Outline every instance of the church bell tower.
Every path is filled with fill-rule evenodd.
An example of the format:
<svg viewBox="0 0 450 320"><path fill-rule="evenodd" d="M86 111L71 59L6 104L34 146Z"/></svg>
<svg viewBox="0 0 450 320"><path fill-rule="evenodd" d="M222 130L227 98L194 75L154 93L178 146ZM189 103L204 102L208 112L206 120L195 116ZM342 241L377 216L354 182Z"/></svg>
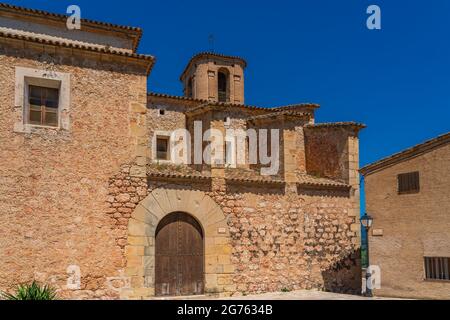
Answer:
<svg viewBox="0 0 450 320"><path fill-rule="evenodd" d="M191 98L211 101L214 102L219 102L239 104L244 104L244 70L246 67L246 62L242 58L212 53L199 53L190 60L180 78L183 84L184 90L184 96Z"/></svg>

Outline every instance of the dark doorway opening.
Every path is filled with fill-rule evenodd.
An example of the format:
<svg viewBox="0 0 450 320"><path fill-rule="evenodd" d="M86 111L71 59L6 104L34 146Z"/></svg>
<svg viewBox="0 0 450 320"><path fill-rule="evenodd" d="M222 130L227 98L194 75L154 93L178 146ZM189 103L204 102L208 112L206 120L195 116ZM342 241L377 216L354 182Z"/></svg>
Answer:
<svg viewBox="0 0 450 320"><path fill-rule="evenodd" d="M163 218L157 227L155 241L155 295L162 296L198 295L204 293L204 249L203 232L199 223L191 216L185 213L179 212L175 212L170 214Z"/></svg>

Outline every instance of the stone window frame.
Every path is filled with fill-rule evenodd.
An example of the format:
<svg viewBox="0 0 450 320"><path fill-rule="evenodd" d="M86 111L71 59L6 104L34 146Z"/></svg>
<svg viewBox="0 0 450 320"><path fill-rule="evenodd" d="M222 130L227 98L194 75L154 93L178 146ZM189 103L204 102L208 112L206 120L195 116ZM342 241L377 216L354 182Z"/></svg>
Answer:
<svg viewBox="0 0 450 320"><path fill-rule="evenodd" d="M173 163L172 151L173 149L171 136L171 132L169 131L155 131L153 135L152 142L152 160L154 163L171 164ZM162 159L158 159L157 154L157 138L159 137L168 138L168 149L169 147L168 153L169 159L167 160Z"/></svg>
<svg viewBox="0 0 450 320"><path fill-rule="evenodd" d="M69 130L70 126L69 116L70 106L70 74L46 70L22 67L15 67L15 96L14 107L16 116L16 120L14 124L14 132L21 133L31 133L35 131L32 129L65 130ZM59 88L58 118L58 126L45 126L28 123L28 89L29 85L32 85L49 88Z"/></svg>

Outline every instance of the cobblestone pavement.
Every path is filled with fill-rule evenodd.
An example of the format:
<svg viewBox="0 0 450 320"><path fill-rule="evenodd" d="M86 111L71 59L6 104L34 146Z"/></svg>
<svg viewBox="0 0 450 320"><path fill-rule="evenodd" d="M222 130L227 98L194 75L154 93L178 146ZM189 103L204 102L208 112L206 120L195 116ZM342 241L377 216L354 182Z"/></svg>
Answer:
<svg viewBox="0 0 450 320"><path fill-rule="evenodd" d="M278 292L244 296L223 298L216 298L209 296L200 296L178 297L156 298L163 300L232 300L391 300L391 298L385 298L379 297L369 298L355 295L351 295L334 293L320 291L310 290L297 290L299 291L285 292Z"/></svg>

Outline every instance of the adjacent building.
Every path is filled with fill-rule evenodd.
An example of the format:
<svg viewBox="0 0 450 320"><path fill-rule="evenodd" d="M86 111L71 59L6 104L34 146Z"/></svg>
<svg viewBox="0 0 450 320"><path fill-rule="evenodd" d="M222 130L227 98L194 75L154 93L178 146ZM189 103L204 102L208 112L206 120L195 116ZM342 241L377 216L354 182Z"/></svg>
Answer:
<svg viewBox="0 0 450 320"><path fill-rule="evenodd" d="M450 132L364 167L360 171L364 177L367 212L374 218L373 225L369 235L370 264L379 267L381 272L381 288L374 290L375 295L386 296L416 298L449 299L450 293Z"/></svg>
<svg viewBox="0 0 450 320"><path fill-rule="evenodd" d="M142 29L82 19L81 30L66 30L66 16L0 4L0 290L12 290L17 284L35 279L55 286L62 298L109 299L142 299L165 295L210 294L224 296L273 291L314 288L342 292L360 293L360 254L358 132L365 126L354 122L316 123L317 104L308 103L268 108L244 104L244 88L246 61L238 57L205 52L195 55L180 75L184 94L177 96L147 92L147 79L155 61L154 56L137 53ZM267 162L236 161L240 158L249 159L266 131L270 129L279 134L267 144L279 146L277 170L267 175ZM255 136L246 136L239 149L232 140L222 141L225 147L212 151L207 140L196 143L196 134L205 135L211 129L222 134L230 129L257 132ZM205 157L213 156L214 162L198 162L198 146ZM174 139L173 132L182 129L187 135Z"/></svg>

